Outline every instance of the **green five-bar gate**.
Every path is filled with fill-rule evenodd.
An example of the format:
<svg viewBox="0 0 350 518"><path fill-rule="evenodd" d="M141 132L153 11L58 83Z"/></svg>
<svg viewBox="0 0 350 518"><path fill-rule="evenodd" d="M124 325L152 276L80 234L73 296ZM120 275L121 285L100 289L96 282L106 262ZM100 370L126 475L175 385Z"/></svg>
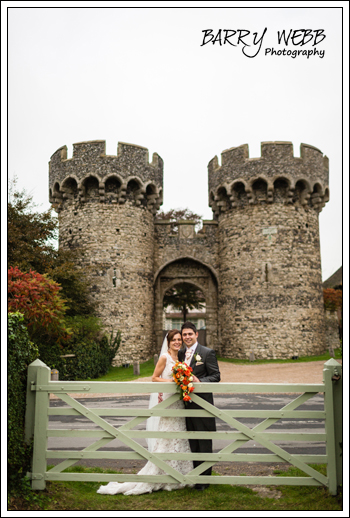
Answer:
<svg viewBox="0 0 350 518"><path fill-rule="evenodd" d="M341 365L333 359L324 364L323 384L286 384L210 383L195 384L195 391L192 395L192 400L202 406L201 410L176 410L167 408L180 397L174 384L166 383L92 382L50 381L50 368L38 359L28 367L27 406L25 432L27 442L34 440L32 470L28 475L31 479L32 489L45 489L46 481L90 481L109 482L139 481L194 484L199 482L214 484L240 484L325 486L333 496L342 482L342 386ZM279 410L224 410L210 404L197 396L200 387L200 392L226 393L282 393L295 394L295 399ZM222 462L287 462L303 471L306 475L299 477L199 476L207 467ZM151 415L162 416L215 416L229 425L231 430L222 432L159 432L134 429ZM152 462L164 471L164 475L145 476L130 474L68 473L63 471L82 459L107 459L143 459ZM115 393L119 395L146 394L157 391L174 394L151 409L139 408L90 408L75 400L74 394L84 393L95 394ZM214 439L223 439L229 443L217 453L200 454L190 453L151 453L134 439L149 438L185 438ZM309 420L320 419L325 421L325 433L296 433L268 432L269 427L279 420L287 418ZM292 455L274 442L278 441L297 441L326 442L326 455ZM48 450L48 437L75 437L96 439L92 444L79 451L62 451ZM91 421L89 429L52 429L47 426L51 415L82 416ZM200 460L204 462L185 476L166 463L171 459L184 460ZM324 411L297 410L301 405L318 393L324 393ZM269 454L240 454L235 451L252 439L268 450ZM131 451L97 451L115 439L121 441ZM120 416L132 418L116 428L105 419L109 416ZM63 407L50 407L50 394L55 394L69 406ZM238 418L261 418L262 422L251 428L240 422ZM327 477L311 467L311 463L327 463ZM56 465L47 471L47 458L63 459ZM91 422L101 428L91 429Z"/></svg>

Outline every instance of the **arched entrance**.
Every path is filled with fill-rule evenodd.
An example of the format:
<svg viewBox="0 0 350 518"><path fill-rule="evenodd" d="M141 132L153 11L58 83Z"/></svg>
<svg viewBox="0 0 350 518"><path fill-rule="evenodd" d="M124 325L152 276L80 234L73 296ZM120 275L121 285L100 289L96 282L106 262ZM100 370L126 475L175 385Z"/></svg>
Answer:
<svg viewBox="0 0 350 518"><path fill-rule="evenodd" d="M199 286L190 281L185 283L174 284L165 291L163 302L163 338L169 329L181 329L182 325L184 321L191 321L197 327L198 333L198 342L206 347L206 330L205 326L206 320L206 301L203 293Z"/></svg>
<svg viewBox="0 0 350 518"><path fill-rule="evenodd" d="M211 348L217 349L218 345L218 289L216 275L212 268L193 258L183 257L169 262L158 271L155 281L155 333L156 337L155 352L159 352L163 338L163 301L165 293L174 286L184 284L190 284L194 286L202 292L205 299L206 307L206 345Z"/></svg>

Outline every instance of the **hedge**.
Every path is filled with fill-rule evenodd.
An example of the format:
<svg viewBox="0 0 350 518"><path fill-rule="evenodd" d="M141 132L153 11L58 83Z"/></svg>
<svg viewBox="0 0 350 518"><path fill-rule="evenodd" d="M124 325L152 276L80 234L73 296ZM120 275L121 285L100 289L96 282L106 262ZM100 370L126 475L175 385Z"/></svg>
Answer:
<svg viewBox="0 0 350 518"><path fill-rule="evenodd" d="M27 369L28 365L38 358L38 348L30 341L26 325L24 323L24 317L20 312L8 313L8 426L8 480L10 488L30 470L32 447L24 442L24 432L26 401L27 375Z"/></svg>
<svg viewBox="0 0 350 518"><path fill-rule="evenodd" d="M121 340L121 335L118 331L114 337L113 332L109 337L104 333L101 322L97 317L87 316L76 316L72 317L66 317L66 324L73 332L63 348L56 343L45 343L39 344L40 359L52 369L57 369L59 372L59 379L64 380L91 379L99 377L108 372ZM74 357L63 357L68 355L74 355Z"/></svg>

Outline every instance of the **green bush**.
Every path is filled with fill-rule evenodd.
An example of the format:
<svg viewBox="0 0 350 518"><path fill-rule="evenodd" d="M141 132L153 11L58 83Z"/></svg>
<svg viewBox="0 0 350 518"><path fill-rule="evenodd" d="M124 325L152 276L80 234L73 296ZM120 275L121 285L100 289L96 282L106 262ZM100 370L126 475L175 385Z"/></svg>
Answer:
<svg viewBox="0 0 350 518"><path fill-rule="evenodd" d="M64 379L66 372L66 365L64 360L61 356L65 354L65 349L59 344L54 340L48 337L48 339L39 343L37 343L38 347L39 355L40 360L46 364L51 369L56 369L59 371L61 379Z"/></svg>
<svg viewBox="0 0 350 518"><path fill-rule="evenodd" d="M121 335L119 331L114 338L113 333L108 337L103 331L101 321L96 317L75 316L66 318L67 324L72 331L72 334L62 354L74 354L75 356L61 359L61 368L56 367L59 371L59 378L69 380L97 378L107 373L121 341Z"/></svg>
<svg viewBox="0 0 350 518"><path fill-rule="evenodd" d="M27 371L28 365L38 358L38 348L30 341L27 329L24 323L24 318L21 313L17 312L8 314L8 425L8 480L10 489L25 475L27 470L30 470L30 466L32 447L24 442L24 432L26 401Z"/></svg>
<svg viewBox="0 0 350 518"><path fill-rule="evenodd" d="M114 337L113 333L108 337L103 330L101 321L97 317L91 316L76 316L72 317L66 317L65 323L72 333L68 341L63 346L48 337L48 340L38 343L39 355L40 359L48 366L59 371L59 379L64 380L89 379L96 378L108 372L112 361L120 344L121 338L120 331ZM66 356L68 355L74 355L74 357Z"/></svg>

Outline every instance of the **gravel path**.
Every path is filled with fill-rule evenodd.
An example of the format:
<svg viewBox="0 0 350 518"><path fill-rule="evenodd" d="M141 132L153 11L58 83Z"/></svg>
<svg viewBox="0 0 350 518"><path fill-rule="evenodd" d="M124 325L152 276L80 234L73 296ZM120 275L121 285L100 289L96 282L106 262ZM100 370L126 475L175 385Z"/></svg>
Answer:
<svg viewBox="0 0 350 518"><path fill-rule="evenodd" d="M221 382L228 383L236 383L240 382L245 383L322 383L323 379L323 373L324 361L320 361L300 363L284 363L278 364L276 363L243 365L218 361L221 374ZM147 381L151 381L151 378L139 378L137 382ZM337 360L340 364L342 360Z"/></svg>
<svg viewBox="0 0 350 518"><path fill-rule="evenodd" d="M225 362L219 362L219 366L222 377L222 382L235 382L258 383L322 383L323 379L323 375L324 361L314 361L316 362L294 363L285 363L281 364L271 363L270 364L242 365Z"/></svg>

